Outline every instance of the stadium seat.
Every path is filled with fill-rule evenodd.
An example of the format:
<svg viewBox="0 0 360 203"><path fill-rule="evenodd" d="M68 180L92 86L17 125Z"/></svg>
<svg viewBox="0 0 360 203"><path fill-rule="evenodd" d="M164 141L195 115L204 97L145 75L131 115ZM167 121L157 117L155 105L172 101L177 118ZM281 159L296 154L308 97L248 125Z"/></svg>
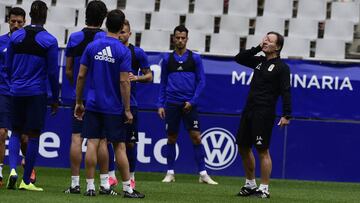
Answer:
<svg viewBox="0 0 360 203"><path fill-rule="evenodd" d="M9 2L6 4L10 5L11 2L11 5L16 6L24 7L22 6L25 5L29 4L31 7L31 5L34 0L22 0L21 3L22 4L16 5L17 1L18 0L0 0L0 2ZM48 7L52 6L52 0L41 0L46 3Z"/></svg>
<svg viewBox="0 0 360 203"><path fill-rule="evenodd" d="M223 14L223 6L224 0L196 0L195 2L194 13L202 13L215 15L219 15Z"/></svg>
<svg viewBox="0 0 360 203"><path fill-rule="evenodd" d="M281 56L292 57L301 57L306 58L310 56L310 41L309 39L299 38L295 38L285 37L284 41L284 45L282 50L281 52Z"/></svg>
<svg viewBox="0 0 360 203"><path fill-rule="evenodd" d="M118 1L116 0L100 0L103 1L105 3L108 10L109 11L115 9L119 8L118 7ZM130 0L132 1L134 1L134 0ZM129 0L127 0L129 1L131 1Z"/></svg>
<svg viewBox="0 0 360 203"><path fill-rule="evenodd" d="M84 8L82 9L78 9L77 23L76 26L79 27L84 27L86 23L85 21L86 19L85 17L86 13L86 9Z"/></svg>
<svg viewBox="0 0 360 203"><path fill-rule="evenodd" d="M264 35L268 33L270 31L274 31L279 33L283 35L284 34L285 24L285 20L281 18L275 17L258 17L256 18L255 35Z"/></svg>
<svg viewBox="0 0 360 203"><path fill-rule="evenodd" d="M180 24L180 19L178 14L169 12L153 12L151 16L151 18L150 29L154 30L158 30L171 31L178 25Z"/></svg>
<svg viewBox="0 0 360 203"><path fill-rule="evenodd" d="M187 14L189 9L189 1L171 0L161 0L160 3L160 12L166 12L164 11L180 14Z"/></svg>
<svg viewBox="0 0 360 203"><path fill-rule="evenodd" d="M221 17L220 24L220 28L219 32L222 33L228 32L230 33L234 33L240 36L247 36L249 33L249 19L250 18L241 16L228 14L229 15L222 15Z"/></svg>
<svg viewBox="0 0 360 203"><path fill-rule="evenodd" d="M0 0L0 4L5 4L3 5L11 6L17 4L17 0Z"/></svg>
<svg viewBox="0 0 360 203"><path fill-rule="evenodd" d="M58 24L67 27L71 27L75 26L76 13L76 9L72 8L64 7L53 7L53 6L49 8L49 10L47 18L47 22L49 23Z"/></svg>
<svg viewBox="0 0 360 203"><path fill-rule="evenodd" d="M289 27L288 36L294 38L304 38L312 40L316 40L318 35L318 21L310 19L294 18L293 18L289 20Z"/></svg>
<svg viewBox="0 0 360 203"><path fill-rule="evenodd" d="M0 4L0 23L2 23L6 21L6 5L1 3Z"/></svg>
<svg viewBox="0 0 360 203"><path fill-rule="evenodd" d="M145 28L145 21L146 19L145 12L133 10L126 10L124 11L126 18L127 19L128 19L130 23L131 29L135 31L143 31Z"/></svg>
<svg viewBox="0 0 360 203"><path fill-rule="evenodd" d="M3 35L9 32L10 31L9 28L9 24L7 23L1 23L0 26L0 35Z"/></svg>
<svg viewBox="0 0 360 203"><path fill-rule="evenodd" d="M255 18L257 15L257 11L258 5L256 0L229 0L228 13L229 14L239 15L248 17L253 18Z"/></svg>
<svg viewBox="0 0 360 203"><path fill-rule="evenodd" d="M57 0L56 2L56 6L64 7L79 8L85 8L86 6L86 0L75 0L77 1L71 0Z"/></svg>
<svg viewBox="0 0 360 203"><path fill-rule="evenodd" d="M196 30L204 33L208 33L209 34L214 32L214 18L212 15L208 14L187 14L186 16L186 20L185 24L188 29L191 30Z"/></svg>
<svg viewBox="0 0 360 203"><path fill-rule="evenodd" d="M334 59L344 59L345 57L345 43L343 40L323 39L317 39L316 42L315 58Z"/></svg>
<svg viewBox="0 0 360 203"><path fill-rule="evenodd" d="M292 17L293 0L266 0L264 6L264 11L263 16L273 16L288 19Z"/></svg>
<svg viewBox="0 0 360 203"><path fill-rule="evenodd" d="M354 25L351 21L331 20L326 20L325 24L324 37L326 39L332 39L343 40L347 42L349 42L353 41L354 29Z"/></svg>
<svg viewBox="0 0 360 203"><path fill-rule="evenodd" d="M309 18L314 19L320 21L324 21L326 18L326 4L327 4L326 0L315 0L317 1L311 0L300 0L298 5L297 18Z"/></svg>
<svg viewBox="0 0 360 203"><path fill-rule="evenodd" d="M141 40L140 47L147 51L166 51L170 49L170 33L172 33L167 31L151 30L143 30L141 34Z"/></svg>
<svg viewBox="0 0 360 203"><path fill-rule="evenodd" d="M238 53L240 49L240 38L238 35L231 33L215 33L211 35L210 46L210 53L219 54L221 54L234 55Z"/></svg>
<svg viewBox="0 0 360 203"><path fill-rule="evenodd" d="M44 27L47 31L55 37L57 38L59 47L64 47L65 41L65 39L66 27L58 24L51 24L47 23Z"/></svg>
<svg viewBox="0 0 360 203"><path fill-rule="evenodd" d="M250 49L251 47L255 47L259 45L262 41L262 39L265 37L262 35L248 35L246 39L246 49Z"/></svg>
<svg viewBox="0 0 360 203"><path fill-rule="evenodd" d="M155 9L155 0L127 0L126 3L126 10L139 10L143 12L153 12Z"/></svg>
<svg viewBox="0 0 360 203"><path fill-rule="evenodd" d="M189 31L188 36L187 48L191 50L201 52L205 52L206 39L206 35L203 33L195 31Z"/></svg>
<svg viewBox="0 0 360 203"><path fill-rule="evenodd" d="M333 2L331 6L331 19L336 20L347 20L357 24L359 23L359 18L360 14L359 13L360 7L360 3L358 2Z"/></svg>

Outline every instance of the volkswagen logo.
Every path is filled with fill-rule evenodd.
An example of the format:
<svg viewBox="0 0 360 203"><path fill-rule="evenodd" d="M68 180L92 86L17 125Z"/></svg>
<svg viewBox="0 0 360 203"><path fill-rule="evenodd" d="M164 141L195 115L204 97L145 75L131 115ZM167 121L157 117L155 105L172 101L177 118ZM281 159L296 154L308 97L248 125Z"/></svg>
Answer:
<svg viewBox="0 0 360 203"><path fill-rule="evenodd" d="M211 128L203 132L201 136L206 155L205 158L206 167L215 170L221 170L226 168L232 164L235 161L238 150L234 136L228 131L222 128Z"/></svg>

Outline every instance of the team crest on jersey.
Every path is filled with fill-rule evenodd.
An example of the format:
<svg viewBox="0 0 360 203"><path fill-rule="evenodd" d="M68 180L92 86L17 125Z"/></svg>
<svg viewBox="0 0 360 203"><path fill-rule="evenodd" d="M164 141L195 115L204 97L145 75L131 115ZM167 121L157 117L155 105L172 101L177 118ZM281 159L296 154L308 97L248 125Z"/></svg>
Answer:
<svg viewBox="0 0 360 203"><path fill-rule="evenodd" d="M274 64L271 64L268 69L269 72L271 72L275 66Z"/></svg>

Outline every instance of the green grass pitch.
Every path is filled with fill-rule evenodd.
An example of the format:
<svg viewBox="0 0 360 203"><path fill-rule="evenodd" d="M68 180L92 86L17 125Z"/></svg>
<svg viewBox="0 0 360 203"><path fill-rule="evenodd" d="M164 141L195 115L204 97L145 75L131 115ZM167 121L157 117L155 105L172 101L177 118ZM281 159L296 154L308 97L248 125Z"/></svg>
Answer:
<svg viewBox="0 0 360 203"><path fill-rule="evenodd" d="M44 188L45 192L35 192L15 190L7 190L4 185L0 190L0 203L13 203L44 202L49 203L84 202L88 203L93 202L171 202L218 202L222 203L233 202L261 202L265 201L280 202L360 202L360 184L352 183L322 182L283 180L276 179L271 182L270 188L271 196L270 200L264 200L253 198L245 198L235 196L244 182L244 177L230 177L214 176L213 178L220 183L216 186L198 184L198 175L192 175L176 174L176 182L167 184L160 182L165 174L159 173L136 173L137 189L146 195L145 199L139 200L135 200L125 199L120 196L106 196L86 197L82 195L64 194L62 191L68 187L70 183L70 169L37 168L37 186ZM86 187L84 176L84 172L82 169L81 180L82 193ZM6 166L3 173L6 182L9 171ZM98 178L95 182L97 188L99 184ZM22 174L19 174L18 185ZM119 185L116 190L121 191ZM23 173L21 168L18 173Z"/></svg>

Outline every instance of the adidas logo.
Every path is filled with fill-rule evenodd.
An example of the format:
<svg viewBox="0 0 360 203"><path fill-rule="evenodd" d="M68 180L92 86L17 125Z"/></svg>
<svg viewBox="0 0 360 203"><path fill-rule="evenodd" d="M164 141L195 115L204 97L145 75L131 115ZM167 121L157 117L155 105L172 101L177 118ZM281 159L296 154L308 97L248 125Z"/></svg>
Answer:
<svg viewBox="0 0 360 203"><path fill-rule="evenodd" d="M180 66L176 69L179 71L183 71L183 70L182 66Z"/></svg>
<svg viewBox="0 0 360 203"><path fill-rule="evenodd" d="M131 139L132 141L136 140L135 136L132 136Z"/></svg>
<svg viewBox="0 0 360 203"><path fill-rule="evenodd" d="M100 60L112 63L115 63L115 59L113 58L112 53L110 47L111 46L107 46L107 47L102 50L103 51L96 53L98 54L94 56L95 60Z"/></svg>
<svg viewBox="0 0 360 203"><path fill-rule="evenodd" d="M260 140L255 144L259 145L262 145L262 142Z"/></svg>

